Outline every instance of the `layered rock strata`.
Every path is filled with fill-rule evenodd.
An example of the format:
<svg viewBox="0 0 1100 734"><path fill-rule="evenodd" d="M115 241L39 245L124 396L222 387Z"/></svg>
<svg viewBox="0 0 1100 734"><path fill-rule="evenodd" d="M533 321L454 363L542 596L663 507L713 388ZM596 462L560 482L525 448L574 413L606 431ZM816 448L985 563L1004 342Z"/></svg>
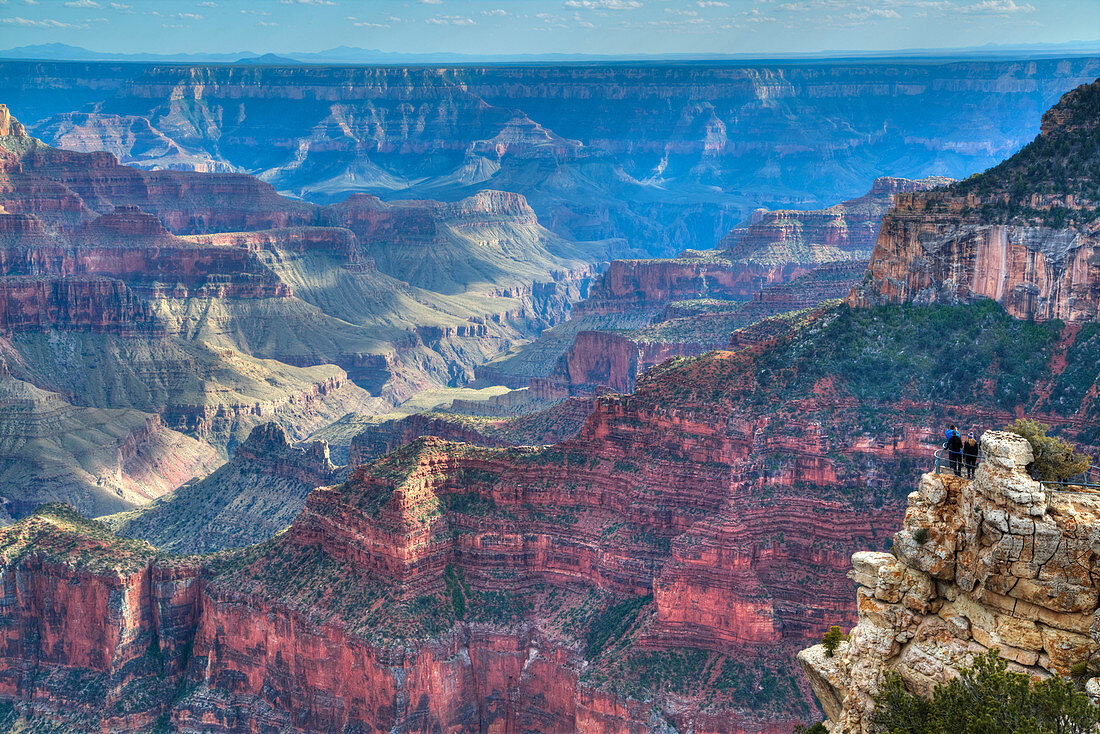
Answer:
<svg viewBox="0 0 1100 734"><path fill-rule="evenodd" d="M780 63L434 66L232 65L4 61L0 69L0 98L19 99L33 130L50 143L81 150L109 150L143 167L254 170L278 188L318 202L338 201L354 190L392 198L458 199L485 188L524 193L546 227L574 241L618 238L645 245L648 256L669 256L686 248L707 249L756 208L816 208L862 194L868 181L888 170L916 178L934 173L958 176L989 166L1018 149L1031 135L1041 113L1066 90L1097 77L1099 67L1094 57L1034 59Z"/></svg>
<svg viewBox="0 0 1100 734"><path fill-rule="evenodd" d="M991 431L982 436L983 459L973 480L927 473L910 497L902 529L894 536L894 554L863 552L853 555L850 576L857 584L858 623L831 658L820 645L802 651L798 656L829 719L832 732L871 732L874 697L886 671L899 673L909 690L928 697L935 685L953 677L979 653L995 649L1013 668L1038 678L1069 674L1076 664L1089 662L1100 648L1095 619L1098 610L1094 539L1100 521L1100 496L1090 492L1056 490L1032 480L1025 468L1033 459L1030 443L1015 434Z"/></svg>
<svg viewBox="0 0 1100 734"><path fill-rule="evenodd" d="M522 195L486 191L449 203L417 201L388 204L364 195L328 208L279 196L270 186L245 175L141 170L120 166L112 155L55 149L34 138L3 108L0 144L0 353L15 378L61 394L68 403L98 409L131 409L158 416L164 424L213 445L226 458L257 424L275 419L295 441L347 413L380 413L427 387L463 384L472 378L473 367L567 317L572 303L583 298L606 252L605 242L583 247L542 229ZM86 508L77 495L60 497Z"/></svg>
<svg viewBox="0 0 1100 734"><path fill-rule="evenodd" d="M733 330L789 310L813 307L828 299L845 297L860 280L882 217L899 193L921 191L949 183L950 179L934 177L917 181L882 176L865 196L819 211L761 210L726 235L715 252L688 251L673 259L615 260L594 283L586 299L575 305L570 321L548 331L532 345L525 345L478 370L479 378L519 387L539 380L554 384L564 394L588 394L605 390L630 392L639 373L672 356L695 356L726 344Z"/></svg>

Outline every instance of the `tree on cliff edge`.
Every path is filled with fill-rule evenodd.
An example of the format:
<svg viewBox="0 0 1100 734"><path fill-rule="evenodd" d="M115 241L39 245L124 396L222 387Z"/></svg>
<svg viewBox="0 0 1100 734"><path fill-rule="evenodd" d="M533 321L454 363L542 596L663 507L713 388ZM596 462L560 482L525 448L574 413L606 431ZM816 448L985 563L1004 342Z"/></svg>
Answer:
<svg viewBox="0 0 1100 734"><path fill-rule="evenodd" d="M1077 452L1073 445L1059 438L1047 435L1048 426L1033 420L1020 418L1011 425L1006 427L1006 431L1015 433L1027 439L1032 447L1034 458L1030 471L1034 479L1046 481L1061 481L1082 473L1090 468L1090 457Z"/></svg>
<svg viewBox="0 0 1100 734"><path fill-rule="evenodd" d="M958 677L935 687L931 700L909 693L900 675L888 672L883 685L875 700L873 723L876 731L892 734L1081 734L1097 731L1098 711L1086 694L1078 690L1071 681L1056 676L1036 683L1028 675L1007 671L1007 662L999 657L995 650L976 657L972 665L961 669Z"/></svg>

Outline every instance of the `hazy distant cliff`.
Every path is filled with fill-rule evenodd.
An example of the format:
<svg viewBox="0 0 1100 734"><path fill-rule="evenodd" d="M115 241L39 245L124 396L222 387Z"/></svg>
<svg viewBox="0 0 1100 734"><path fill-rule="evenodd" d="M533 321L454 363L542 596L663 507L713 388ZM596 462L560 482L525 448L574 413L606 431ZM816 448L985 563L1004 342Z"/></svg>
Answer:
<svg viewBox="0 0 1100 734"><path fill-rule="evenodd" d="M1100 74L1096 58L997 61L743 64L589 64L435 67L253 66L0 61L0 99L19 99L23 121L50 143L83 150L110 150L128 163L151 168L246 171L315 202L337 201L354 190L391 198L458 199L485 187L525 194L545 227L573 240L625 237L649 254L667 256L687 248L708 249L755 208L816 208L861 195L869 181L886 173L915 179L937 174L959 178L1001 160L1032 137L1040 116L1063 92Z"/></svg>

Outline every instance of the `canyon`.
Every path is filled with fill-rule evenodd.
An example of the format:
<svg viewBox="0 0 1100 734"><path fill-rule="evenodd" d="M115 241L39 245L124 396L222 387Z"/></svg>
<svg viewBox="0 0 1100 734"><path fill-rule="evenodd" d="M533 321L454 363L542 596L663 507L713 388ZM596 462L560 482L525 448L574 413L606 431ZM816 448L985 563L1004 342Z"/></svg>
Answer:
<svg viewBox="0 0 1100 734"><path fill-rule="evenodd" d="M291 523L305 504L306 496L314 488L335 483L340 474L329 459L328 447L323 441L313 442L301 449L291 446L283 429L273 422L255 427L229 461L201 480L193 481L137 509L99 519L120 536L145 540L162 550L181 555L206 553L240 547L269 539Z"/></svg>
<svg viewBox="0 0 1100 734"><path fill-rule="evenodd" d="M954 185L931 192L899 195L896 207L884 218L866 283L852 293L852 303L950 303L992 298L1017 318L1089 322L1098 319L1100 251L1097 215L1100 198L1093 176L1098 161L1093 120L1100 111L1100 85L1093 83L1073 90L1043 116L1039 136L1025 148L995 168Z"/></svg>
<svg viewBox="0 0 1100 734"><path fill-rule="evenodd" d="M0 532L7 614L15 630L50 619L37 635L10 637L0 656L14 722L32 711L64 728L139 731L159 721L172 730L248 731L265 727L309 733L351 728L629 731L674 728L734 732L778 732L813 718L808 686L792 674L792 654L834 624L856 619L857 608L845 572L852 552L882 550L901 520L906 494L938 439L924 427L948 422L996 426L1049 395L1078 395L1083 401L1049 400L1037 414L1086 446L1096 446L1100 425L1091 403L1098 375L1059 370L1064 335L1057 325L1014 320L995 305L861 308L838 304L771 321L748 346L667 362L644 373L633 395L601 397L577 437L543 448L489 448L422 437L352 471L346 482L313 490L290 528L257 545L197 559L175 559L52 504ZM905 359L953 360L952 342L978 325L975 361L949 376L956 402L942 401L942 375L915 371ZM871 350L885 358L896 385L860 371ZM1100 333L1082 328L1075 348L1099 349ZM108 614L86 613L109 598L129 600ZM985 354L1012 344L1002 363L994 367ZM905 354L923 335L934 335L926 351ZM95 631L69 622L94 617ZM76 689L65 683L77 675L88 684Z"/></svg>
<svg viewBox="0 0 1100 734"><path fill-rule="evenodd" d="M122 166L108 152L83 153L53 148L30 136L5 107L0 106L0 355L6 378L48 392L65 404L72 438L81 432L78 419L119 421L128 410L143 430L112 426L134 460L85 456L72 471L48 463L53 496L92 514L134 507L227 459L255 426L274 419L295 441L350 413L380 413L425 388L460 384L472 378L474 366L567 317L573 302L583 298L600 262L616 254L619 242L573 243L542 228L522 195L484 190L456 202L384 202L362 194L327 208L282 197L268 185L246 174L148 171ZM25 464L0 491L17 517L33 509L24 483L37 475ZM123 466L129 460L150 488L134 495ZM156 455L161 448L192 443L181 463ZM20 412L3 413L4 431L25 435ZM102 503L104 481L118 494L113 506Z"/></svg>
<svg viewBox="0 0 1100 734"><path fill-rule="evenodd" d="M480 380L518 387L532 385L566 394L592 394L607 390L630 392L639 373L673 356L696 356L727 345L731 334L737 329L782 313L813 307L827 300L844 298L863 276L881 221L898 194L926 190L952 183L950 179L934 177L917 181L880 176L866 195L822 210L758 210L724 237L716 251L687 251L672 259L614 260L592 286L587 298L575 305L570 319L544 332L537 340L517 347L475 370Z"/></svg>
<svg viewBox="0 0 1100 734"><path fill-rule="evenodd" d="M973 186L975 212L925 206L939 218L1030 227L1040 254L1092 236L1096 220L1090 178L1073 178L1073 191L1039 191L1014 209L1016 172L1057 165L1063 148L1090 162L1096 150L1095 84L1069 92L1044 120L1039 142L982 176L963 181L878 179L870 194L824 210L751 214L715 251L687 250L675 259L608 259L635 254L619 221L574 228L576 211L543 217L553 196L503 186L430 201L393 201L359 192L338 203L290 199L248 174L123 168L111 154L62 151L36 140L0 108L0 195L5 296L0 397L18 409L0 415L0 447L29 469L3 486L7 526L0 528L0 726L16 730L147 732L571 731L781 733L817 718L815 694L830 720L862 727L870 681L887 664L931 679L948 674L969 645L1010 647L1017 663L1056 672L1094 645L1085 628L1097 601L1078 559L1090 546L1083 524L1095 508L1048 498L1022 474L1026 451L995 429L1028 414L1093 454L1100 448L1100 322L1088 304L1098 276L1087 255L1025 307L1012 298L926 297L888 284L922 281L924 233L895 248L895 225L916 202L944 201ZM452 151L395 137L379 122L377 156L357 157L356 175L393 176L403 155L417 154L426 191L477 135L475 175L526 168L597 174L607 153L530 113L494 106L474 83L429 89L410 83L397 95L410 104L429 94L465 111ZM158 67L84 64L100 78L79 94L171 99L170 112L148 120L189 156L212 155L180 131L202 118L216 131L218 99L262 93L281 104L292 81L315 112L331 113L332 80L375 78L355 91L383 109L395 99L384 70ZM875 73L913 81L956 72L982 91L1035 101L1092 61L1011 64L938 69L886 64ZM247 145L243 128L223 135L221 150L267 156L261 176L304 193L346 192L347 161L304 156L289 167L276 146ZM915 497L909 493L951 422L989 436L988 458L973 483L926 474ZM369 422L423 388L466 385L479 379L516 388L475 400L439 400L440 412ZM714 76L784 100L791 79L820 80L836 69L792 66L772 75L733 69ZM567 108L559 84L579 71L552 70L543 89L525 92L524 70L494 69L493 87ZM832 625L860 625L838 659L803 652L807 676L799 677L795 656ZM323 443L295 446L308 436L359 428L340 471ZM659 176L707 179L688 145L685 159L670 154ZM49 485L29 458L43 448L74 477ZM23 84L72 66L28 62L2 84ZM868 85L812 87L839 108ZM418 69L412 78L477 76L488 71ZM1033 283L1018 257L1003 259L1012 283ZM992 257L979 257L970 279L991 278ZM696 68L638 71L689 80ZM705 137L723 155L716 112ZM902 105L930 105L919 83ZM1013 614L1027 603L1039 619L1030 627ZM544 353L510 348L531 339ZM235 196L260 202L236 210Z"/></svg>

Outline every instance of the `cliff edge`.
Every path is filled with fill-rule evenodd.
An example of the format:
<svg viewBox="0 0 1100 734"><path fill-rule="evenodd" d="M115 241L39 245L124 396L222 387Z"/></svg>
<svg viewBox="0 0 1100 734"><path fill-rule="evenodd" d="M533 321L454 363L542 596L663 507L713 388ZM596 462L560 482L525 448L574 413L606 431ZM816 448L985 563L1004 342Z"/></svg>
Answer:
<svg viewBox="0 0 1100 734"><path fill-rule="evenodd" d="M857 583L858 624L831 657L820 644L800 652L798 658L826 714L831 732L870 732L873 700L886 671L897 671L911 691L929 696L936 684L950 679L977 654L996 648L1012 668L1038 679L1069 673L1074 664L1089 660L1100 648L1100 626L1098 613L1100 532L1100 493L1052 491L1030 478L1024 467L1033 459L1030 443L1014 434L990 430L981 437L985 457L973 480L926 473L910 499L902 528L894 537L893 553L861 552L853 554L850 578ZM1100 691L1100 679L1091 679L1087 689Z"/></svg>

